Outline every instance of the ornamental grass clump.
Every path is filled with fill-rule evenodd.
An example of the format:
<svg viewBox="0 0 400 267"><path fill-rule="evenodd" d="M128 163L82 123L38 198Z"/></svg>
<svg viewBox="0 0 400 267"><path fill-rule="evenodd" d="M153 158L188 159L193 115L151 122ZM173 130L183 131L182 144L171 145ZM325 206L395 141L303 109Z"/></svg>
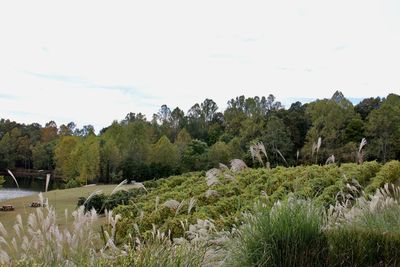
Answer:
<svg viewBox="0 0 400 267"><path fill-rule="evenodd" d="M327 241L323 231L325 216L323 210L308 201L289 199L288 201L275 204L272 209L261 208L253 215L248 216L247 221L239 231L238 237L234 239L228 249L227 266L321 266L326 261L328 249Z"/></svg>
<svg viewBox="0 0 400 267"><path fill-rule="evenodd" d="M251 156L254 162L254 159L257 159L260 164L265 167L268 167L268 169L270 165L267 153L264 145L262 142L258 142L251 145L250 145L249 149ZM262 155L264 155L266 160L266 165L264 162L262 158Z"/></svg>
<svg viewBox="0 0 400 267"><path fill-rule="evenodd" d="M154 225L146 239L142 239L137 236L126 248L127 254L115 259L102 259L100 266L130 266L145 267L150 266L181 267L194 267L207 266L206 263L210 261L205 257L207 250L206 242L201 241L197 242L193 242L190 240L180 239L181 242L175 242L171 241L170 232L163 232ZM135 227L138 234L140 231L137 225ZM213 263L208 266L215 266Z"/></svg>
<svg viewBox="0 0 400 267"><path fill-rule="evenodd" d="M247 166L244 161L243 161L239 159L234 159L230 161L231 168L230 170L235 173L242 171L247 168Z"/></svg>
<svg viewBox="0 0 400 267"><path fill-rule="evenodd" d="M213 168L206 172L206 180L207 186L211 187L211 186L220 184L220 182L218 178L222 173L223 172L219 169Z"/></svg>
<svg viewBox="0 0 400 267"><path fill-rule="evenodd" d="M365 155L365 150L363 149L366 144L367 144L367 140L364 138L363 137L360 143L359 148L357 152L357 163L359 164L363 164Z"/></svg>
<svg viewBox="0 0 400 267"><path fill-rule="evenodd" d="M99 258L111 258L119 255L123 255L125 252L115 247L114 242L115 229L119 216L113 216L111 212L108 217L110 233L107 231L103 231L102 236L98 228L99 219L95 209L85 213L83 205L72 213L73 221L70 227L66 227L62 229L58 226L56 213L53 207L48 205L42 206L29 215L26 223L23 223L21 216L17 215L14 227L15 235L8 232L0 222L0 264L4 265L19 266L85 266L95 264ZM68 213L66 210L65 214L67 223L68 217ZM44 203L42 198L40 203Z"/></svg>
<svg viewBox="0 0 400 267"><path fill-rule="evenodd" d="M329 214L329 225L326 231L330 246L330 257L329 261L332 266L400 266L400 224L399 220L400 216L400 189L392 185L385 184L383 188L378 189L373 196L364 196L357 199L353 206L346 203L338 203L335 207L331 207Z"/></svg>

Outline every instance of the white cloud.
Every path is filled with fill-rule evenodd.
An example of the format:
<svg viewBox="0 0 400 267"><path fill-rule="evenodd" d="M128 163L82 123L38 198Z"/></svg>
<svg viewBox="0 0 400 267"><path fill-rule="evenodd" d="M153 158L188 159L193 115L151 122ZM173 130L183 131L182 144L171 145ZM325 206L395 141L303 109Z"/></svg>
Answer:
<svg viewBox="0 0 400 267"><path fill-rule="evenodd" d="M397 1L331 1L297 1L140 1L56 1L1 2L0 7L0 116L24 122L38 121L42 123L54 119L61 124L72 120L82 125L92 123L98 129L111 123L112 119L121 119L129 112L144 112L150 117L162 103L173 107L178 106L186 110L193 104L212 97L222 109L230 98L243 94L248 96L273 94L282 100L289 98L315 98L328 97L336 90L341 90L349 97L381 96L391 92L399 92L400 77L397 72L400 64L399 7Z"/></svg>

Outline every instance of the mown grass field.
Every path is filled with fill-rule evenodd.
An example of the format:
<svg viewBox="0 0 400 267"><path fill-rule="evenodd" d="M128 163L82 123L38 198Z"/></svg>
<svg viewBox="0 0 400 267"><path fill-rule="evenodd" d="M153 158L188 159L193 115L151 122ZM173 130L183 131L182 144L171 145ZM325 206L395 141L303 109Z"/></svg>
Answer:
<svg viewBox="0 0 400 267"><path fill-rule="evenodd" d="M88 186L76 188L60 190L54 190L43 194L44 198L48 199L50 205L54 207L58 216L58 222L60 226L64 226L66 222L65 218L65 210L68 209L69 218L67 221L71 222L71 213L77 208L77 202L79 197L88 197L93 192L97 190L102 190L103 193L108 194L112 192L116 185L95 185L93 186ZM38 195L31 195L33 196L21 197L0 202L0 205L13 205L15 209L14 211L0 212L0 221L8 231L11 231L16 219L17 214L21 215L23 221L25 222L30 213L34 212L36 208L31 208L30 205L33 201L38 201L39 199ZM122 188L128 189L132 186L126 185Z"/></svg>

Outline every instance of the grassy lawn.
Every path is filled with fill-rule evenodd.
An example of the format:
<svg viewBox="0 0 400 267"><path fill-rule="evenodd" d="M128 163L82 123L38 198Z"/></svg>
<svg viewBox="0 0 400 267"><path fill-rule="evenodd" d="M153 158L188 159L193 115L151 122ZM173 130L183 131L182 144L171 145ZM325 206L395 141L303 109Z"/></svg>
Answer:
<svg viewBox="0 0 400 267"><path fill-rule="evenodd" d="M48 198L49 204L55 208L57 215L57 219L60 226L65 226L65 209L67 209L69 214L68 222L72 222L72 218L71 214L73 210L75 210L78 198L83 196L88 197L93 192L97 190L102 190L104 194L109 194L117 185L97 185L93 186L89 186L69 189L61 190L54 190L43 194L45 198ZM9 235L13 233L12 227L15 223L17 213L21 215L25 225L29 214L35 211L35 208L31 208L30 205L33 201L38 201L38 195L31 195L33 196L21 197L0 202L0 205L13 205L15 209L14 211L0 211L0 221L9 233ZM126 185L122 188L128 188L132 185Z"/></svg>

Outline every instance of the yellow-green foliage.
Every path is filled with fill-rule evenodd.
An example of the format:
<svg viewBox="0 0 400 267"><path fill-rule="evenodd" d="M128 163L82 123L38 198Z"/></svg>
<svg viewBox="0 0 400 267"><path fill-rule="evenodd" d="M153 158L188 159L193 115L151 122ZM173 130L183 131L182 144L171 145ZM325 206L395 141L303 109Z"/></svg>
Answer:
<svg viewBox="0 0 400 267"><path fill-rule="evenodd" d="M56 171L62 175L67 178L72 178L77 176L77 173L74 159L72 155L72 152L79 143L79 137L73 136L66 136L61 138L55 148L54 155L55 162L57 167Z"/></svg>
<svg viewBox="0 0 400 267"><path fill-rule="evenodd" d="M390 161L383 166L373 179L371 183L367 186L365 191L368 193L374 193L375 190L382 186L386 183L396 183L400 178L400 162L398 161Z"/></svg>
<svg viewBox="0 0 400 267"><path fill-rule="evenodd" d="M4 182L4 176L0 176L0 187L2 187L2 185Z"/></svg>
<svg viewBox="0 0 400 267"><path fill-rule="evenodd" d="M400 163L396 161L390 162L383 166L374 161L359 165L350 163L339 166L333 164L322 166L279 167L271 169L247 169L239 173L229 174L235 176L234 180L226 179L222 173L218 179L220 184L208 187L205 180L204 172L195 172L153 181L144 182L148 192L143 191L139 192L131 199L131 204L117 207L116 212L122 214L124 227L119 227L122 237L129 233L133 235L139 234L134 230L134 223L138 226L141 235L152 230L153 223L162 229L171 229L173 237L184 235L184 230L180 228L180 221L195 222L197 218L212 218L219 229L228 229L234 225L240 223L242 212L251 210L255 201L260 201L270 206L278 200L285 200L291 195L306 199L314 199L326 207L335 203L337 199L342 201L341 196L351 193L346 184L360 184L361 188L375 188L389 182L393 182L400 173ZM164 207L163 203L169 200L175 200L183 204L178 211ZM188 208L188 203L191 198L195 198L196 202L189 215ZM217 192L219 196L206 197L206 191L211 189Z"/></svg>
<svg viewBox="0 0 400 267"><path fill-rule="evenodd" d="M100 149L99 140L93 136L89 136L84 139L76 136L63 136L60 140L55 149L55 159L57 167L56 171L63 176L66 180L73 179L83 183L89 180L92 180L99 176L100 168Z"/></svg>
<svg viewBox="0 0 400 267"><path fill-rule="evenodd" d="M158 141L158 142L151 146L150 157L150 162L161 165L162 166L166 166L172 168L177 168L177 167L179 163L179 148L175 145L171 143L169 139L165 136L162 136Z"/></svg>

